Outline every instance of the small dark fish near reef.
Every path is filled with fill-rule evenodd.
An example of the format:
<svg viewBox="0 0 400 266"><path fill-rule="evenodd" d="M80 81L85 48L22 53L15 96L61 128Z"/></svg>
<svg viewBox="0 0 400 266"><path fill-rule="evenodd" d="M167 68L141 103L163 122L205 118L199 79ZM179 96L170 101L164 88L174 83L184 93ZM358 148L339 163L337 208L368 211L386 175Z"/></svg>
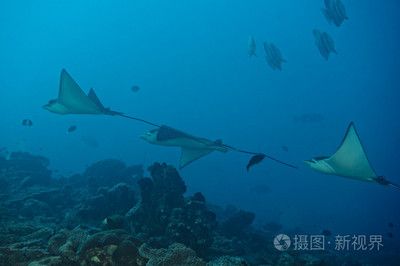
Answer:
<svg viewBox="0 0 400 266"><path fill-rule="evenodd" d="M75 131L76 131L77 127L78 126L73 125L69 127L67 131L69 132L67 133L71 133Z"/></svg>
<svg viewBox="0 0 400 266"><path fill-rule="evenodd" d="M246 167L247 171L249 171L252 166L257 164L261 162L266 156L265 154L257 154L252 157L251 158L248 163Z"/></svg>
<svg viewBox="0 0 400 266"><path fill-rule="evenodd" d="M124 217L120 215L111 215L113 216L106 217L102 222L102 224L103 228L108 230L113 229L122 229L124 225Z"/></svg>
<svg viewBox="0 0 400 266"><path fill-rule="evenodd" d="M138 85L134 85L131 87L131 91L136 93L137 92L141 89L140 88Z"/></svg>
<svg viewBox="0 0 400 266"><path fill-rule="evenodd" d="M29 119L25 119L22 121L22 125L25 126L29 127L33 126L33 122Z"/></svg>

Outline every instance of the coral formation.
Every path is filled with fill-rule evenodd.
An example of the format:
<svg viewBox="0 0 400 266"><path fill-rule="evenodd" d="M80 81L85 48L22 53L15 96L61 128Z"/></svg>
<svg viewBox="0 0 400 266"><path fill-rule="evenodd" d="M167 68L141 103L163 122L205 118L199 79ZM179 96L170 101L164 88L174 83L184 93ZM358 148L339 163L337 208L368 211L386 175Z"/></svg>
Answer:
<svg viewBox="0 0 400 266"><path fill-rule="evenodd" d="M168 266L186 265L201 266L205 266L206 264L201 258L197 257L195 252L192 249L188 248L182 244L174 243L167 248L155 249L151 249L144 243L139 249L139 254L143 257L148 259L147 266L155 266L159 265Z"/></svg>
<svg viewBox="0 0 400 266"><path fill-rule="evenodd" d="M279 252L272 245L273 234L281 229L279 225L271 223L257 230L252 224L255 217L253 213L230 206L223 208L207 203L205 196L199 192L191 196L185 196L186 185L176 169L166 164L155 163L148 168L151 177L143 177L143 170L141 166L127 166L122 162L115 160L105 160L95 163L88 167L84 173L62 178L52 178L47 158L24 153L14 153L8 158L0 158L0 265L51 265L55 266L64 265L210 265L329 265L324 262L344 263L347 261L331 254L322 255L300 254L292 252Z"/></svg>

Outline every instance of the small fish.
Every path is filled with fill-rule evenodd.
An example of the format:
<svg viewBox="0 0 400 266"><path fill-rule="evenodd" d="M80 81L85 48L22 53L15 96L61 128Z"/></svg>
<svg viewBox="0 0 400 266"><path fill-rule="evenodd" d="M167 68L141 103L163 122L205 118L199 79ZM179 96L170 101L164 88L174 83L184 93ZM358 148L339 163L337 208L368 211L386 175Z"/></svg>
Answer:
<svg viewBox="0 0 400 266"><path fill-rule="evenodd" d="M77 128L77 126L73 125L69 127L67 131L68 131L68 133L74 132Z"/></svg>
<svg viewBox="0 0 400 266"><path fill-rule="evenodd" d="M270 43L264 42L264 49L266 56L266 60L269 66L274 70L282 70L282 64L287 62L287 60L283 58L282 54L279 48L272 43Z"/></svg>
<svg viewBox="0 0 400 266"><path fill-rule="evenodd" d="M389 238L393 238L394 236L392 232L388 232L387 235Z"/></svg>
<svg viewBox="0 0 400 266"><path fill-rule="evenodd" d="M248 53L249 57L256 56L254 57L258 56L256 54L256 43L254 38L252 37L254 36L250 36L248 42Z"/></svg>
<svg viewBox="0 0 400 266"><path fill-rule="evenodd" d="M395 225L391 222L389 222L388 225L389 228L393 228L394 226Z"/></svg>
<svg viewBox="0 0 400 266"><path fill-rule="evenodd" d="M257 154L253 156L252 156L248 163L246 167L247 171L249 171L249 170L252 166L261 162L266 156L265 154Z"/></svg>
<svg viewBox="0 0 400 266"><path fill-rule="evenodd" d="M313 33L315 40L315 44L317 47L322 57L326 60L328 60L331 53L333 53L337 54L334 41L330 35L328 33L320 31L320 30L315 29L314 28Z"/></svg>
<svg viewBox="0 0 400 266"><path fill-rule="evenodd" d="M34 124L33 123L30 119L25 119L22 121L22 125L25 126L30 127Z"/></svg>
<svg viewBox="0 0 400 266"><path fill-rule="evenodd" d="M134 85L131 87L131 91L136 93L137 92L141 89L140 88L138 85Z"/></svg>
<svg viewBox="0 0 400 266"><path fill-rule="evenodd" d="M287 146L284 145L281 147L283 151L288 152L289 150Z"/></svg>
<svg viewBox="0 0 400 266"><path fill-rule="evenodd" d="M333 23L338 27L340 27L343 22L348 19L346 12L345 6L343 4L340 0L325 0L325 8L322 8L322 12L328 22Z"/></svg>
<svg viewBox="0 0 400 266"><path fill-rule="evenodd" d="M124 217L116 214L105 218L102 222L102 226L106 229L119 229L123 228L124 224Z"/></svg>

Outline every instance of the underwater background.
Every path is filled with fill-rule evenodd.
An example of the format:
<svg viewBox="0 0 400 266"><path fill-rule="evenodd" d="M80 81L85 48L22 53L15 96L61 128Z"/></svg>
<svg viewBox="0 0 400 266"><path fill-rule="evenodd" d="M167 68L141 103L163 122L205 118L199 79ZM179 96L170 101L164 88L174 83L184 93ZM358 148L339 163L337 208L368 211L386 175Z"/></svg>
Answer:
<svg viewBox="0 0 400 266"><path fill-rule="evenodd" d="M67 69L84 91L94 88L105 106L135 116L177 128L197 136L222 140L226 143L244 149L263 152L299 166L298 171L267 160L246 172L248 156L238 153L213 153L178 171L187 187L186 197L200 191L210 204L221 206L231 205L256 214L252 226L256 228L272 222L281 225L281 233L318 234L327 229L334 235L383 235L384 247L378 252L341 252L338 257L370 256L377 265L395 265L399 260L400 213L399 208L400 194L396 189L313 172L302 161L318 155L330 155L339 146L348 124L354 120L369 159L377 173L399 184L398 164L400 160L400 128L399 109L400 25L398 17L400 3L394 0L380 1L344 1L349 19L339 27L329 24L321 12L323 1L256 0L252 1L223 0L217 1L44 1L0 1L0 109L1 117L0 146L11 152L24 152L49 158L53 179L66 178L85 171L92 163L111 158L122 161L129 165L144 165L144 177L151 174L145 169L157 161L177 166L180 154L178 149L150 145L139 138L150 126L118 117L51 114L41 107L58 92L60 69ZM321 57L314 42L313 29L326 30L334 39L337 52L326 61ZM272 70L266 62L262 45L264 41L276 43L287 61L280 72ZM253 36L257 45L257 57L248 57L248 36ZM30 119L34 125L29 127L21 125L22 119ZM72 124L78 128L73 132L66 131ZM135 85L140 87L139 91L130 90Z"/></svg>

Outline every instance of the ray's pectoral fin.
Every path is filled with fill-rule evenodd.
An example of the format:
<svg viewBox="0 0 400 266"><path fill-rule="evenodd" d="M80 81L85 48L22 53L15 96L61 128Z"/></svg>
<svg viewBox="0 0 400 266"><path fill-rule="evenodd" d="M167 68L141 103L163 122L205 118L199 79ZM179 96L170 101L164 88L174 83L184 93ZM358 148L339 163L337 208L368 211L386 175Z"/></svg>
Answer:
<svg viewBox="0 0 400 266"><path fill-rule="evenodd" d="M324 161L328 164L333 168L336 175L353 178L365 181L370 181L377 176L370 163L368 159L353 122L349 126L341 145L335 153L329 158Z"/></svg>
<svg viewBox="0 0 400 266"><path fill-rule="evenodd" d="M203 149L187 148L183 148L182 146L181 152L181 156L179 165L180 169L181 169L189 164L194 161L201 158L202 157L207 155L213 151L213 149Z"/></svg>
<svg viewBox="0 0 400 266"><path fill-rule="evenodd" d="M123 113L119 112L113 111L109 108L105 108L96 94L93 88L91 88L88 94L88 98L101 110L103 114L110 115L123 115Z"/></svg>
<svg viewBox="0 0 400 266"><path fill-rule="evenodd" d="M99 99L95 92L93 88L92 87L89 91L88 96L93 102L94 103L101 109L104 110L105 108Z"/></svg>
<svg viewBox="0 0 400 266"><path fill-rule="evenodd" d="M101 114L102 112L101 108L89 97L87 96L71 76L69 75L65 69L62 69L60 77L60 85L58 99L58 103L64 105L68 109L67 113L76 114Z"/></svg>
<svg viewBox="0 0 400 266"><path fill-rule="evenodd" d="M317 157L311 160L305 161L311 168L322 173L351 178L362 181L368 181L370 182L377 181L377 176L368 159L360 139L353 122L351 122L348 127L341 144L335 153L329 157Z"/></svg>

